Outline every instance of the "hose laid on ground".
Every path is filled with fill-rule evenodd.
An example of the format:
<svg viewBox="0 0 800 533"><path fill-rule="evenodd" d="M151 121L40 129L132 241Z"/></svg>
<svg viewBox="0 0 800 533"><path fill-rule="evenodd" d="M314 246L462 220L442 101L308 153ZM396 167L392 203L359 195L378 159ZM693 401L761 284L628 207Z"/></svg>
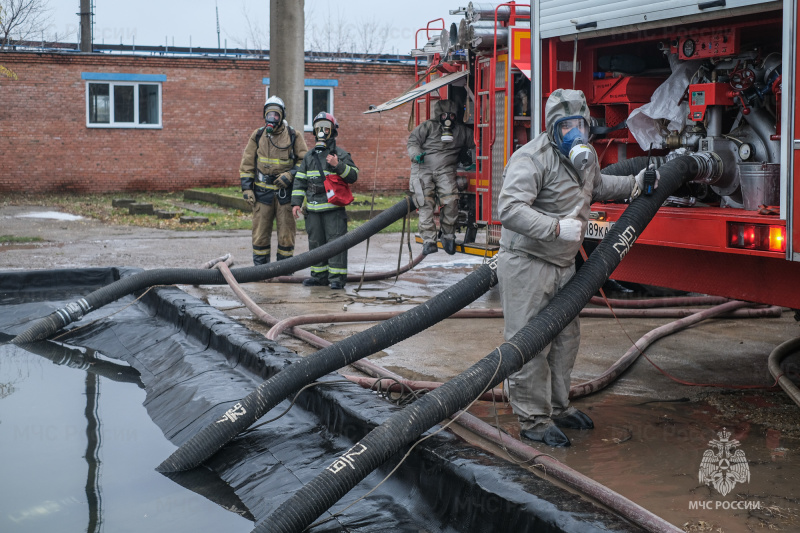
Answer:
<svg viewBox="0 0 800 533"><path fill-rule="evenodd" d="M226 283L221 273L214 269L153 269L120 280L103 287L39 320L12 340L12 344L20 344L44 339L93 310L103 306L137 290L156 285L184 284L189 285L217 285ZM276 276L289 274L326 260L358 244L408 214L414 207L412 199L408 198L383 211L373 219L343 236L315 249L288 259L262 265L233 270L236 280L242 283L265 280Z"/></svg>
<svg viewBox="0 0 800 533"><path fill-rule="evenodd" d="M552 457L512 437L465 411L459 411L455 423L514 454L528 463L544 466L546 474L552 476L584 494L592 497L637 525L651 532L668 533L679 533L681 530L649 511L607 487L571 468ZM378 365L374 365L380 377L388 377L389 371ZM391 392L394 387L382 389ZM487 392L484 396L492 394ZM344 376L352 380L350 376Z"/></svg>
<svg viewBox="0 0 800 533"><path fill-rule="evenodd" d="M244 304L248 309L255 314L258 320L270 326L275 326L279 320L260 308L244 291L237 282L226 263L221 263L214 266L222 272L224 278L234 293ZM313 334L304 330L297 328L292 328L289 334L319 348L323 348L331 345L332 343ZM366 360L352 362L352 365L368 375L375 377L381 377L384 375L379 373L375 366ZM402 379L400 375L394 374L391 377L398 379Z"/></svg>
<svg viewBox="0 0 800 533"><path fill-rule="evenodd" d="M387 320L402 314L406 311L388 311L386 312L362 313L336 313L301 315L284 319L276 324L267 332L266 337L271 340L276 340L286 329L305 324L332 323L373 322ZM447 318L456 319L503 318L502 309L463 309L452 314Z"/></svg>
<svg viewBox="0 0 800 533"><path fill-rule="evenodd" d="M300 315L281 320L273 325L266 335L268 339L275 340L288 329L293 329L292 336L301 331L295 326L324 323L339 323L372 322L387 320L403 313L406 311L388 311L371 313L357 313L347 312ZM690 317L706 310L691 308L676 309L672 308L620 309L612 310L605 308L583 308L579 314L581 318L677 318ZM770 306L753 309L735 309L721 314L725 317L732 318L781 317L782 308L778 306ZM503 318L503 309L487 308L485 309L464 309L453 314L448 318L455 319ZM724 303L730 301L723 298Z"/></svg>
<svg viewBox="0 0 800 533"><path fill-rule="evenodd" d="M363 281L378 281L390 278L409 271L416 266L425 258L425 254L420 254L406 265L394 270L374 273L368 273L363 276ZM300 283L307 277L299 276L279 276L268 280L271 283ZM362 280L362 276L358 274L347 275L346 282L358 282Z"/></svg>
<svg viewBox="0 0 800 533"><path fill-rule="evenodd" d="M284 399L316 379L403 340L433 325L473 302L497 283L494 258L489 264L483 265L460 281L429 300L404 313L356 334L291 364L263 383L240 402L244 415L211 424L192 437L156 468L161 472L183 471L194 467L209 457Z"/></svg>
<svg viewBox="0 0 800 533"><path fill-rule="evenodd" d="M570 386L569 399L582 397L596 392L604 388L612 382L628 368L648 346L659 339L707 319L725 314L751 304L747 302L735 301L728 302L702 311L652 330L640 338L630 349L602 374L586 382Z"/></svg>
<svg viewBox="0 0 800 533"><path fill-rule="evenodd" d="M790 397L796 404L800 406L800 389L787 377L786 377L781 369L780 364L782 359L800 350L800 337L787 341L776 347L770 354L768 360L768 367L771 374L778 382L780 386Z"/></svg>
<svg viewBox="0 0 800 533"><path fill-rule="evenodd" d="M272 532L295 533L303 530L371 472L436 424L465 407L476 398L518 370L549 344L579 313L582 308L609 277L668 196L686 180L698 178L718 164L711 153L677 157L661 167L659 186L651 196L641 196L632 202L576 275L554 297L546 307L509 340L457 377L398 412L368 434L342 456L347 467L339 469L339 458L286 500L255 528L254 532Z"/></svg>

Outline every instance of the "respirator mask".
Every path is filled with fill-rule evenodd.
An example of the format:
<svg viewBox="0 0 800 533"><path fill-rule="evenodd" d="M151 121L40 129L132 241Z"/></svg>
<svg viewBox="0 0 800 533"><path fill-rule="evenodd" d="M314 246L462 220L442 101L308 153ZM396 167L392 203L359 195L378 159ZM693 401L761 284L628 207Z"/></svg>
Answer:
<svg viewBox="0 0 800 533"><path fill-rule="evenodd" d="M319 120L314 123L314 134L316 141L314 149L315 152L321 152L325 150L327 145L327 142L331 137L333 130L333 123L327 120Z"/></svg>
<svg viewBox="0 0 800 533"><path fill-rule="evenodd" d="M589 127L585 119L579 116L567 117L556 122L554 129L554 139L556 144L563 155L569 158L574 168L581 171L586 169L595 162L595 152L588 143L588 137Z"/></svg>
<svg viewBox="0 0 800 533"><path fill-rule="evenodd" d="M268 109L265 114L265 121L266 125L265 129L268 134L272 133L278 128L281 123L282 119L281 113L273 109L272 110Z"/></svg>
<svg viewBox="0 0 800 533"><path fill-rule="evenodd" d="M442 127L441 142L453 142L453 129L455 125L456 116L455 113L442 113L439 118L440 123Z"/></svg>

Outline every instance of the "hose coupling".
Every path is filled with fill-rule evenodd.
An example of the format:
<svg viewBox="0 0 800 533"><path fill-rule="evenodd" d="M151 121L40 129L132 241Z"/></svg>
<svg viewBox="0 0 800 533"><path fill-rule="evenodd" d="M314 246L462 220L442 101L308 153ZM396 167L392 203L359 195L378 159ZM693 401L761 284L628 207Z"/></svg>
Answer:
<svg viewBox="0 0 800 533"><path fill-rule="evenodd" d="M689 181L711 184L717 183L722 178L724 167L721 157L714 152L698 152L689 155L696 163L698 167L696 176Z"/></svg>

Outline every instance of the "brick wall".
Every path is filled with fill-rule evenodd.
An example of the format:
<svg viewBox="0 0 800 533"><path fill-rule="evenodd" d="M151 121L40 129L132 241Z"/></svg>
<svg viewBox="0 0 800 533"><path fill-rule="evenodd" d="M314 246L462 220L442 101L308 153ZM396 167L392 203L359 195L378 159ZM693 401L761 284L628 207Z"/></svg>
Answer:
<svg viewBox="0 0 800 533"><path fill-rule="evenodd" d="M181 190L189 187L238 185L238 168L244 146L252 130L264 124L260 115L265 97L264 77L269 77L269 61L250 59L187 58L20 52L1 52L0 63L18 74L16 81L0 77L0 192L45 191L103 192L153 190ZM382 114L363 115L370 104L377 105L406 91L413 81L413 66L399 65L318 62L306 64L305 78L338 79L338 87L334 87L334 112L340 124L339 145L350 152L361 173L356 192L385 191L405 190L410 165L405 150L410 105ZM86 81L81 79L81 72L163 74L168 79L162 85L162 129L86 128ZM313 147L313 135L306 133L306 142Z"/></svg>

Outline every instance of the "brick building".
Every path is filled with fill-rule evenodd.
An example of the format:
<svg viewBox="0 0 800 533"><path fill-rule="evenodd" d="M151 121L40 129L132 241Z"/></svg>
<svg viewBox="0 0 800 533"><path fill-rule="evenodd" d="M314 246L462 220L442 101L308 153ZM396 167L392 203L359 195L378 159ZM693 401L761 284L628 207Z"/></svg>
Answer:
<svg viewBox="0 0 800 533"><path fill-rule="evenodd" d="M0 192L45 191L100 192L152 190L180 190L192 187L236 185L241 154L250 133L263 124L261 112L269 84L269 61L265 59L204 56L193 57L117 54L2 51L0 64L16 72L18 80L0 77ZM377 105L406 91L414 80L413 65L400 62L307 61L305 67L307 110L306 124L322 108L333 112L340 124L339 145L350 151L361 172L355 191L390 191L406 190L410 164L405 151L410 106L386 113L363 115L369 105ZM309 126L305 134L308 145L314 146Z"/></svg>

